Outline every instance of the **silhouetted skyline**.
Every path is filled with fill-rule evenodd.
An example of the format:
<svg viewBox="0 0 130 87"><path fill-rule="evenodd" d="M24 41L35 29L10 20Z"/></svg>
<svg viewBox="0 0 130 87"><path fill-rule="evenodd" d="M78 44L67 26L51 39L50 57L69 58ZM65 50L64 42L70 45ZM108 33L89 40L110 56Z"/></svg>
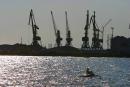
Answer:
<svg viewBox="0 0 130 87"><path fill-rule="evenodd" d="M94 10L95 12L96 10L96 19L99 26L100 27L106 23L109 19L112 19L112 21L105 29L105 34L106 34L111 34L111 27L115 27L114 34L115 35L122 35L128 37L130 36L129 24L130 22L130 13L129 9L130 1L128 0L0 0L1 1L0 6L0 44L11 44L20 43L21 38L22 36L23 43L30 44L31 44L32 40L32 30L30 26L28 26L28 19L30 10L33 9L35 17L37 24L39 27L39 34L41 37L44 45L48 46L49 43L55 44L55 39L53 26L50 11L52 10L54 13L55 19L57 26L57 27L61 32L61 37L63 37L62 45L63 44L64 46L65 42L65 38L66 32L65 27L66 29L65 22L65 11L69 12L68 13L68 16L69 26L72 33L73 42L71 43L76 47L81 47L82 42L82 38L84 35L84 29L86 22L86 18L87 8L92 16ZM90 30L91 34L92 34L91 30L93 29ZM105 44L106 44L106 40L105 39ZM105 36L106 39L106 35Z"/></svg>

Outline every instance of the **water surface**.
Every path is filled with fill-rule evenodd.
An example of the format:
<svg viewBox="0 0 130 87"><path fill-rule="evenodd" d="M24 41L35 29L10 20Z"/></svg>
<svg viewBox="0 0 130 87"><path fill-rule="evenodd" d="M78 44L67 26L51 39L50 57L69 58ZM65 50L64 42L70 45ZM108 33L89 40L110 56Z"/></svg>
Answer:
<svg viewBox="0 0 130 87"><path fill-rule="evenodd" d="M0 56L0 86L5 87L52 87L130 87L130 59L128 58L100 58L92 57L88 58L78 57L46 57L40 56L42 57L36 56ZM97 77L93 78L88 78L80 77L80 76L85 74L85 71L88 66L96 75L102 76L100 77L102 78Z"/></svg>

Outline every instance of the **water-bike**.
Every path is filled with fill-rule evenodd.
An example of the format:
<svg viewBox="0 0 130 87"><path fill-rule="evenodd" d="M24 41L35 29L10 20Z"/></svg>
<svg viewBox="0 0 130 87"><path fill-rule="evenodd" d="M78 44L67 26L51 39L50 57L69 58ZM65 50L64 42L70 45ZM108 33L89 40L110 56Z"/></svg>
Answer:
<svg viewBox="0 0 130 87"><path fill-rule="evenodd" d="M88 78L99 77L101 80L101 76L97 75L94 74L93 71L91 71L88 67L86 70L86 75L80 75L80 77L84 77Z"/></svg>

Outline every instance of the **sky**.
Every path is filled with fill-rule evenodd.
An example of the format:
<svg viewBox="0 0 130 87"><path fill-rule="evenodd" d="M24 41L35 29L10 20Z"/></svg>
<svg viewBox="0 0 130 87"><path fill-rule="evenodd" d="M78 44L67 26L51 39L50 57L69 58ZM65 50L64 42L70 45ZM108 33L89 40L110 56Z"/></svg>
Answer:
<svg viewBox="0 0 130 87"><path fill-rule="evenodd" d="M27 44L31 44L32 40L32 31L31 26L28 25L29 15L30 10L33 9L34 14L36 22L39 27L40 28L38 32L39 36L41 36L42 40L42 44L48 48L48 44L55 44L55 37L51 16L50 11L52 10L54 13L54 15L57 27L60 30L61 34L62 39L63 37L62 45L66 44L65 43L66 32L65 27L66 29L65 22L65 11L69 12L68 13L68 17L69 25L72 35L73 40L72 42L73 46L80 48L82 44L82 38L84 35L84 30L86 19L86 14L88 9L90 13L91 16L93 13L93 11L96 11L96 20L99 27L100 27L106 23L109 19L113 19L112 20L105 28L104 45L105 43L104 47L106 47L106 38L108 34L111 34L111 27L114 27L114 36L120 35L123 36L130 37L130 29L128 29L130 22L130 0L0 0L0 44L11 44L20 43L22 38L23 43ZM89 31L90 40L90 44L91 44L92 32L92 27Z"/></svg>

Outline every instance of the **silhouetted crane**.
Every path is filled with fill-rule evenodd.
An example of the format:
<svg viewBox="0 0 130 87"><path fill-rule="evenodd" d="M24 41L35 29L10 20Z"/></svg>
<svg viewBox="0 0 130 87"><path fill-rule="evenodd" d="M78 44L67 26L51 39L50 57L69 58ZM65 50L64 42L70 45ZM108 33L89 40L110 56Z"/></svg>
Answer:
<svg viewBox="0 0 130 87"><path fill-rule="evenodd" d="M88 33L89 25L89 10L87 10L87 14L86 25L84 29L85 31L85 35L86 36L82 37L83 45L82 43L82 48L90 48L89 43Z"/></svg>
<svg viewBox="0 0 130 87"><path fill-rule="evenodd" d="M104 44L104 30L107 25L113 20L111 19L109 19L103 27L102 25L102 30L103 28L102 33L102 40Z"/></svg>
<svg viewBox="0 0 130 87"><path fill-rule="evenodd" d="M52 10L51 13L53 25L56 38L56 43L59 48L61 45L61 41L62 39L60 35L60 31L57 29L56 24L54 18Z"/></svg>
<svg viewBox="0 0 130 87"><path fill-rule="evenodd" d="M33 12L33 10L31 8L29 19L29 23L28 24L32 26L33 38L32 45L35 46L40 46L38 42L39 41L41 40L40 36L37 35L37 31L39 28L36 24Z"/></svg>
<svg viewBox="0 0 130 87"><path fill-rule="evenodd" d="M90 20L90 25L92 21L93 27L93 32L92 45L91 44L92 48L97 49L102 49L102 45L101 45L103 41L101 41L103 40L99 38L99 35L100 31L96 23L95 16L96 18L95 14L95 10L94 12L94 16L93 14Z"/></svg>
<svg viewBox="0 0 130 87"><path fill-rule="evenodd" d="M72 45L71 40L72 42L71 33L69 27L67 14L67 11L65 11L66 21L66 46L71 46Z"/></svg>

